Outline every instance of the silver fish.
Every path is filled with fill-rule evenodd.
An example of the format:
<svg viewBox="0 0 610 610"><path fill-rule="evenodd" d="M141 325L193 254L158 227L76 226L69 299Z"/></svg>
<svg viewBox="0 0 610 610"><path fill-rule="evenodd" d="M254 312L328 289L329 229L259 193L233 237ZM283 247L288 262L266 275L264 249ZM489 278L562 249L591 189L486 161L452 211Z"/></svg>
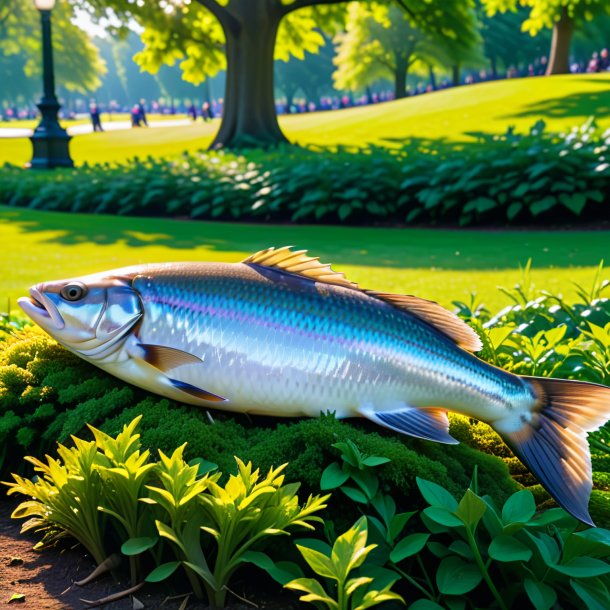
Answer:
<svg viewBox="0 0 610 610"><path fill-rule="evenodd" d="M458 442L449 434L448 409L491 424L561 506L581 521L592 524L587 508L592 488L590 457L586 433L601 426L610 417L610 388L582 382L516 376L477 359L472 353L482 349L479 337L467 324L437 304L417 297L364 290L305 252L286 248L262 250L238 264L190 263L141 265L69 280L40 283L30 289L30 297L18 300L21 307L37 323L67 349L117 377L152 392L186 403L243 412L277 416L317 416L324 411L334 411L339 418L362 416L388 428L419 438L452 444Z"/></svg>

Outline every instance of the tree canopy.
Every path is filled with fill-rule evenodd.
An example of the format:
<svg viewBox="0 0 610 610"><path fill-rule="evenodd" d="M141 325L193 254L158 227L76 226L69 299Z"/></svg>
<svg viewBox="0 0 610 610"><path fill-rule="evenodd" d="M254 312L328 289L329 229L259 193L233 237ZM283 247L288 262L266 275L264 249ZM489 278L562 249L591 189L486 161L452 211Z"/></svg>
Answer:
<svg viewBox="0 0 610 610"><path fill-rule="evenodd" d="M582 25L582 21L591 21L594 17L605 14L610 14L610 2L606 0L482 0L488 12L492 16L497 12L515 11L518 7L526 7L529 11L521 26L523 30L535 36L543 29L552 29L553 33L548 64L547 74L568 73L571 41L575 29Z"/></svg>
<svg viewBox="0 0 610 610"><path fill-rule="evenodd" d="M186 79L196 83L226 67L227 75L223 121L213 146L238 146L286 141L278 125L274 105L273 58L301 57L307 51L316 53L325 41L318 28L330 33L344 20L347 3L343 0L188 0L159 0L155 2L132 2L128 0L73 0L99 18L112 16L117 17L125 24L134 19L143 27L144 49L135 57L143 68L154 71L164 64L180 63ZM458 10L459 4L470 6L468 2L449 2L437 0L380 0L379 4L400 5L425 33L440 28L444 36L457 40L464 35L465 12ZM451 15L443 20L442 15Z"/></svg>
<svg viewBox="0 0 610 610"><path fill-rule="evenodd" d="M3 75L3 99L32 99L40 87L39 81L31 79L40 75L42 67L41 50L40 17L31 0L0 0L0 71ZM65 2L59 2L53 12L53 20L56 79L58 84L70 91L85 93L95 90L99 85L106 69L97 49L87 34L72 23L73 6Z"/></svg>

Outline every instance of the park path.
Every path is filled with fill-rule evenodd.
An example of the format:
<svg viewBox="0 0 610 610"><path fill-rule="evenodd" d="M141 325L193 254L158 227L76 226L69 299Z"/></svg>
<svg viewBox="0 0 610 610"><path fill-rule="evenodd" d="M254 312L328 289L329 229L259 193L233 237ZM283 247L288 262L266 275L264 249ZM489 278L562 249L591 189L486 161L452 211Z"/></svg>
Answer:
<svg viewBox="0 0 610 610"><path fill-rule="evenodd" d="M0 138L18 138L29 137L32 133L33 129L17 128L0 128ZM153 128L160 127L172 127L185 126L193 123L190 119L185 118L181 119L177 119L157 121L153 120L149 121L149 127ZM119 121L104 121L102 124L105 131L115 131L131 129L132 127L131 122L127 120ZM67 130L70 135L80 135L92 133L93 129L90 123L69 126Z"/></svg>

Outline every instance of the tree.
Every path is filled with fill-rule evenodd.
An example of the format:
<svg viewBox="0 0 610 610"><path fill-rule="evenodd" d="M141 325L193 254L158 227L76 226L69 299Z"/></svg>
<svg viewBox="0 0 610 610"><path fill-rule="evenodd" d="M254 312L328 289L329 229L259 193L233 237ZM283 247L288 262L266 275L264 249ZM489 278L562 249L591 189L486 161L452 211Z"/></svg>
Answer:
<svg viewBox="0 0 610 610"><path fill-rule="evenodd" d="M289 57L285 60L275 60L275 87L286 99L288 112L295 96L300 89L308 100L315 101L319 99L322 94L334 93L332 75L334 69L333 60L335 53L335 48L331 39L321 32L326 44L316 53L305 52L303 60L293 57Z"/></svg>
<svg viewBox="0 0 610 610"><path fill-rule="evenodd" d="M596 16L610 14L610 2L606 0L482 0L487 9L489 15L493 16L497 12L514 11L519 6L530 8L528 17L522 22L522 29L534 36L544 28L552 29L552 36L550 54L546 75L570 73L569 67L571 42L575 29L582 26L582 22L591 20Z"/></svg>
<svg viewBox="0 0 610 610"><path fill-rule="evenodd" d="M497 78L500 69L506 70L511 66L515 66L519 64L530 64L545 54L550 42L550 36L546 30L533 37L521 30L521 24L525 20L527 10L519 6L516 11L510 11L489 16L483 9L479 13L479 17L484 45L484 55L489 60L492 77Z"/></svg>
<svg viewBox="0 0 610 610"><path fill-rule="evenodd" d="M136 58L145 69L154 70L164 63L180 61L186 79L195 82L226 67L227 75L223 121L212 146L240 146L256 144L275 144L286 140L278 125L274 102L273 71L273 58L288 54L297 56L305 51L316 52L324 41L316 27L332 30L345 13L344 0L166 0L139 2L127 0L71 0L88 7L97 18L114 16L127 23L134 18L144 29L143 40L146 48ZM384 0L388 2L400 1L424 30L434 22L436 13L445 11L446 2L442 0ZM447 35L459 36L462 30L462 21L446 23Z"/></svg>
<svg viewBox="0 0 610 610"><path fill-rule="evenodd" d="M40 77L42 68L40 20L38 12L31 0L0 0L0 71L3 75L2 90L2 97L5 101L30 100L40 88ZM86 33L72 23L73 7L64 2L60 2L53 11L54 53L57 83L69 91L78 91L82 93L93 91L100 85L100 78L106 71L106 66L101 60L97 49Z"/></svg>
<svg viewBox="0 0 610 610"><path fill-rule="evenodd" d="M442 11L433 14L425 30L408 14L395 5L384 3L358 4L350 6L347 20L346 31L338 36L339 46L335 62L338 67L334 75L336 86L359 91L382 77L393 81L396 99L406 96L406 84L410 69L418 59L427 64L451 66L455 73L459 73L459 65L467 61L474 61L478 56L477 48L480 42L476 29L476 21L473 4L462 2L446 2ZM453 22L461 23L460 36L455 36L453 30L448 30L447 25Z"/></svg>
<svg viewBox="0 0 610 610"><path fill-rule="evenodd" d="M337 68L333 75L336 88L358 91L369 87L378 80L387 79L394 83L394 93L396 100L407 96L406 86L409 70L427 43L428 35L413 25L412 19L397 5L359 3L350 5L348 13L346 30L337 36L338 48L334 62Z"/></svg>

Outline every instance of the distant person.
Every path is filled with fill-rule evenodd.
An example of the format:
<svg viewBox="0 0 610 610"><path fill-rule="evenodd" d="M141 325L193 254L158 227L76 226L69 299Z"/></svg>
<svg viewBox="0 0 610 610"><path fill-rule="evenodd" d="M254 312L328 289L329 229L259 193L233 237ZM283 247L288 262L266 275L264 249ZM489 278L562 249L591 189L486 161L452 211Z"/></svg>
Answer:
<svg viewBox="0 0 610 610"><path fill-rule="evenodd" d="M101 123L100 111L98 106L96 103L92 103L89 110L90 112L90 116L94 132L103 132L104 130Z"/></svg>
<svg viewBox="0 0 610 610"><path fill-rule="evenodd" d="M197 117L197 111L195 106L192 102L187 111L187 113L193 121L196 121Z"/></svg>
<svg viewBox="0 0 610 610"><path fill-rule="evenodd" d="M146 100L142 99L141 99L138 105L138 106L140 121L144 126L148 127L148 124L144 105Z"/></svg>
<svg viewBox="0 0 610 610"><path fill-rule="evenodd" d="M600 71L606 71L610 70L610 55L608 50L609 49L605 48L601 50L599 57L599 65Z"/></svg>
<svg viewBox="0 0 610 610"><path fill-rule="evenodd" d="M206 122L214 118L214 114L211 106L209 102L207 102L207 101L203 103L202 108L202 117L205 123Z"/></svg>
<svg viewBox="0 0 610 610"><path fill-rule="evenodd" d="M141 125L141 115L139 105L138 106L137 104L132 107L131 112L131 119L132 127L140 127Z"/></svg>

